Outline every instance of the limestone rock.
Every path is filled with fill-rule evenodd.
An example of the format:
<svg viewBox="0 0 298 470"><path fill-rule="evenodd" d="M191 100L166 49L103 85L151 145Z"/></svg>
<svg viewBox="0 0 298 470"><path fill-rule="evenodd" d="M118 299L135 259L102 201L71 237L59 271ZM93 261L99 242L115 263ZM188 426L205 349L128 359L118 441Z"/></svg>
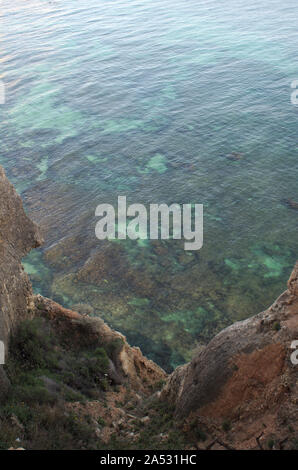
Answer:
<svg viewBox="0 0 298 470"><path fill-rule="evenodd" d="M42 241L38 228L26 215L24 211L21 199L7 179L2 167L0 167L0 340L4 342L6 351L8 346L9 334L19 321L29 315L32 304L32 290L31 285L21 263L22 258L33 248L40 246ZM8 384L1 367L0 376L0 398L7 388Z"/></svg>
<svg viewBox="0 0 298 470"><path fill-rule="evenodd" d="M166 373L152 361L146 358L142 353L139 348L130 346L127 342L126 338L120 333L111 329L101 318L97 317L82 316L78 313L63 307L50 299L37 295L34 300L37 309L39 313L47 316L54 321L59 322L59 332L69 338L71 342L85 343L87 345L95 344L98 342L112 345L114 351L112 359L109 364L109 375L116 385L128 380L134 390L144 390L166 378Z"/></svg>
<svg viewBox="0 0 298 470"><path fill-rule="evenodd" d="M179 419L198 418L219 430L225 420L238 423L233 429L238 448L253 448L257 445L256 438L267 428L267 433L275 434L281 443L286 438L289 425L298 433L298 412L296 403L298 398L298 367L293 365L290 360L292 340L298 340L298 262L288 282L288 288L269 309L247 320L233 324L214 337L204 350L199 352L188 365L179 368L173 372L161 394L161 398L174 402L176 407L176 415Z"/></svg>

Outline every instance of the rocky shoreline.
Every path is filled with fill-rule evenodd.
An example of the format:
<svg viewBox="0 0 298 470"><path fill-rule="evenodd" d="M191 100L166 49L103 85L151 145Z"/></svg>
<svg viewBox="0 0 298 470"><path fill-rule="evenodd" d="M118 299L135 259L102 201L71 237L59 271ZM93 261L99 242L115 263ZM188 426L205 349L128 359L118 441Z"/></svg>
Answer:
<svg viewBox="0 0 298 470"><path fill-rule="evenodd" d="M15 447L16 440L25 448L69 448L202 449L292 449L298 447L298 368L290 360L292 340L298 340L298 262L289 280L287 289L268 310L244 321L235 323L221 332L195 354L190 363L179 367L169 376L153 362L144 357L139 348L132 348L122 334L114 331L101 319L90 317L87 311L75 312L41 296L34 296L29 279L22 266L22 258L32 249L43 244L38 227L26 216L20 198L0 167L0 339L6 344L6 365L0 368L0 444L2 448Z"/></svg>

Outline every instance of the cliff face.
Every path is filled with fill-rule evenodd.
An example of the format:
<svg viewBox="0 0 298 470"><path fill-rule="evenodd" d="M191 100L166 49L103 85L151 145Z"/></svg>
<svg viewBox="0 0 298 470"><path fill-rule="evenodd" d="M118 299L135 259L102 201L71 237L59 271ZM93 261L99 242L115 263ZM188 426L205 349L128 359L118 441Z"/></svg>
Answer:
<svg viewBox="0 0 298 470"><path fill-rule="evenodd" d="M289 429L294 433L298 431L298 366L291 362L290 357L293 352L291 342L298 339L298 261L288 282L288 288L269 309L249 319L234 324L220 333L200 352L186 366L180 367L172 374L162 394L163 398L175 402L176 416L181 419L194 419L212 429L213 435L225 440L237 448L258 448L267 440L277 441L277 446L286 446L290 438ZM224 435L222 427L226 428Z"/></svg>
<svg viewBox="0 0 298 470"><path fill-rule="evenodd" d="M38 228L26 215L23 208L21 199L7 179L3 170L0 166L0 306L1 310L0 323L0 339L6 343L8 339L11 329L22 319L26 316L30 305L30 299L32 299L32 290L30 282L22 266L21 261L24 256L33 248L40 246L42 241Z"/></svg>
<svg viewBox="0 0 298 470"><path fill-rule="evenodd" d="M40 246L42 240L38 228L26 215L23 209L21 198L17 194L15 190L6 177L3 169L0 166L0 340L4 342L7 351L8 340L10 332L18 323L22 319L29 315L30 309L33 306L32 301L32 290L31 285L21 263L21 259L33 248ZM1 382L2 388L6 388L7 382L2 368L0 368L0 397L1 395Z"/></svg>
<svg viewBox="0 0 298 470"><path fill-rule="evenodd" d="M128 382L133 390L140 392L145 392L157 382L161 381L166 378L166 373L152 361L148 359L144 356L139 348L130 346L122 334L111 329L102 319L81 314L63 307L50 299L37 295L34 299L36 312L40 312L42 316L49 319L59 331L63 338L71 343L79 345L99 345L109 347L110 344L118 345L112 353L109 361L108 374L109 378L116 384L120 385Z"/></svg>

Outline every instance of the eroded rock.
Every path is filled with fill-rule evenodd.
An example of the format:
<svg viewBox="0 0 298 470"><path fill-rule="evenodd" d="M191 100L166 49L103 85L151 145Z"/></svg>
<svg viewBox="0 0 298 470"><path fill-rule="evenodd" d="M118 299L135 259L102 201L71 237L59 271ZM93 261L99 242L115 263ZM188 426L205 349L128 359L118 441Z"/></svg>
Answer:
<svg viewBox="0 0 298 470"><path fill-rule="evenodd" d="M37 227L26 215L24 211L21 199L7 179L3 169L0 165L0 340L4 342L6 352L10 333L20 320L32 315L33 298L31 285L21 263L22 258L33 248L40 246L43 242L39 231ZM0 367L0 396L7 391L8 384L1 366Z"/></svg>
<svg viewBox="0 0 298 470"><path fill-rule="evenodd" d="M161 395L162 399L175 401L176 415L179 419L189 419L198 418L210 428L210 422L220 436L223 431L222 422L236 423L229 439L236 441L236 448L253 448L257 446L256 438L266 428L266 435L275 435L278 443L287 439L288 427L292 428L294 433L298 431L298 412L297 408L298 392L298 367L292 364L290 358L292 341L298 339L298 263L297 263L288 282L288 288L269 309L247 320L233 324L214 337L204 350L198 353L188 365L178 368L170 377Z"/></svg>

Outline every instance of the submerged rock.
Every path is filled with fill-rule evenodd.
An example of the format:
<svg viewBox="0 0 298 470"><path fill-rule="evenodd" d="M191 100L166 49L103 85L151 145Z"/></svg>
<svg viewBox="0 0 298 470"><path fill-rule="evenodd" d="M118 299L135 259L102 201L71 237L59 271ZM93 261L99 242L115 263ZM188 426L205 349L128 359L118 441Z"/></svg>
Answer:
<svg viewBox="0 0 298 470"><path fill-rule="evenodd" d="M288 205L287 206L291 208L291 209L298 210L298 202L297 202L292 199L288 199L284 202Z"/></svg>

